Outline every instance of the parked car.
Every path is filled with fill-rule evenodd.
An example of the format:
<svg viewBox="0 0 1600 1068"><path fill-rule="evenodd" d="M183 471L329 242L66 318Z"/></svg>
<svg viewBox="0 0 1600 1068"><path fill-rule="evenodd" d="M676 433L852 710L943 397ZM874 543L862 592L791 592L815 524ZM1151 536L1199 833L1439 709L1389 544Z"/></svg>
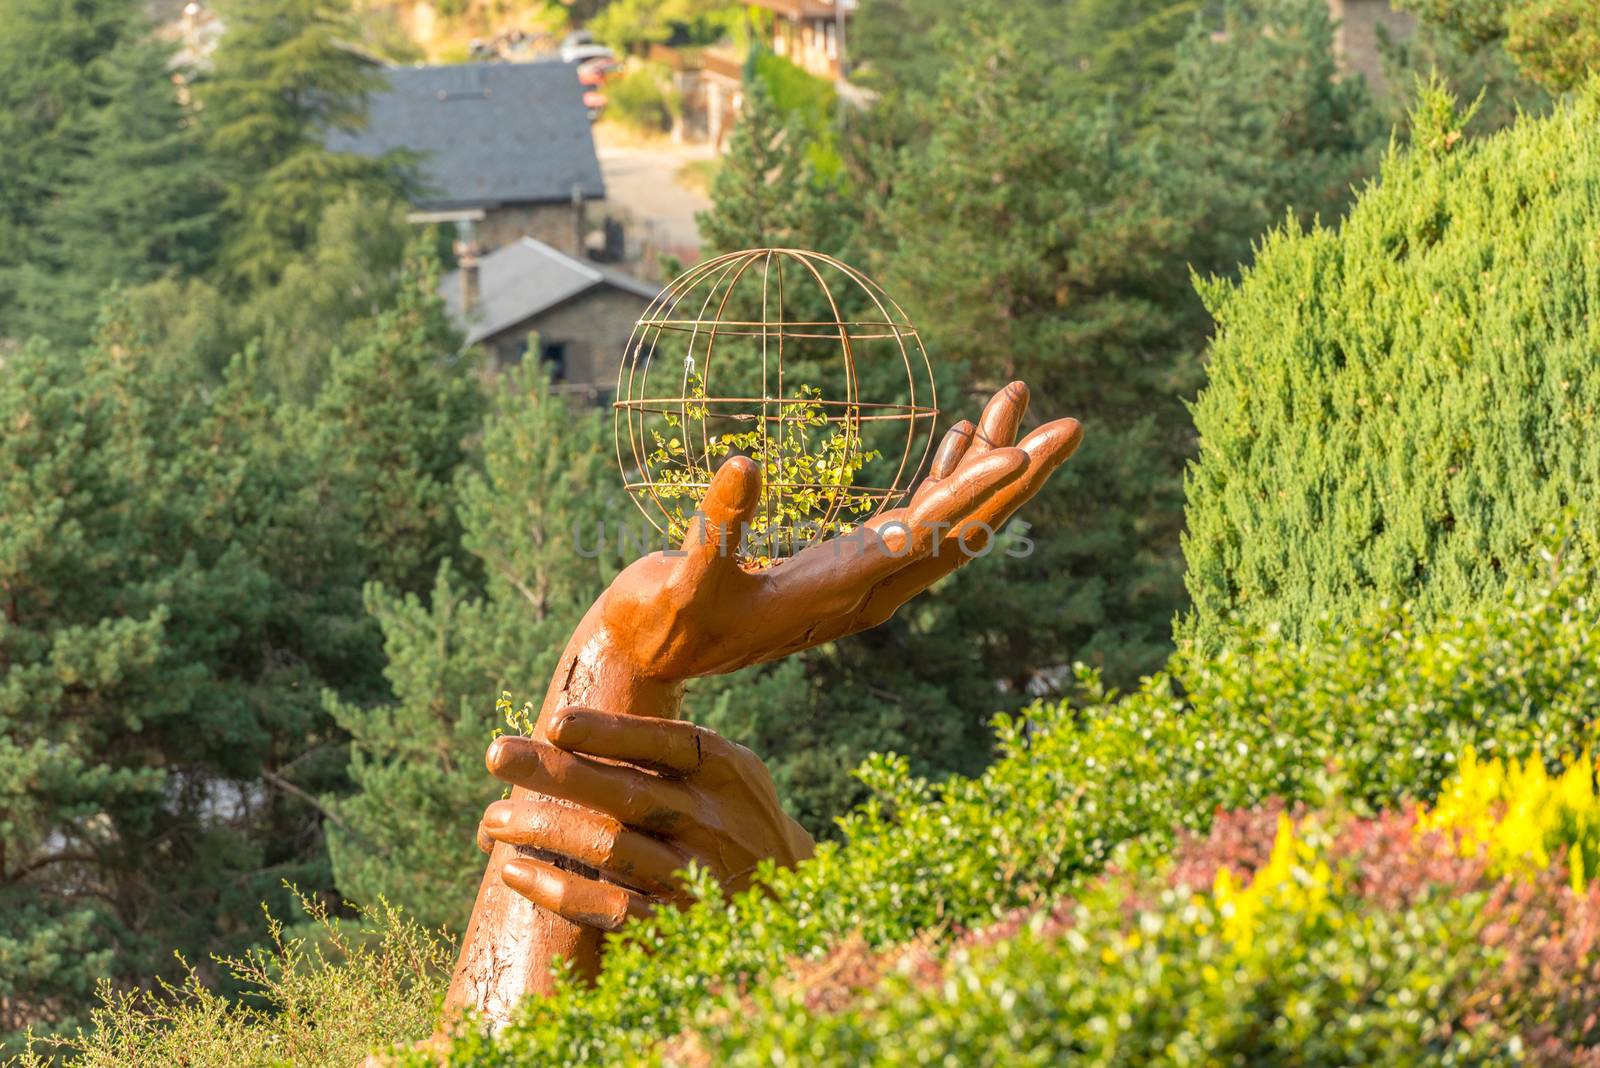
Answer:
<svg viewBox="0 0 1600 1068"><path fill-rule="evenodd" d="M583 97L583 102L592 123L601 117L608 102L608 98L604 92L596 89L591 89L584 92Z"/></svg>
<svg viewBox="0 0 1600 1068"><path fill-rule="evenodd" d="M580 63L597 58L606 58L615 59L615 54L612 49L607 46L596 43L581 43L570 45L563 45L560 55L563 62L572 63Z"/></svg>
<svg viewBox="0 0 1600 1068"><path fill-rule="evenodd" d="M577 71L580 83L587 86L600 86L613 75L621 72L624 65L614 58L596 57L578 64Z"/></svg>

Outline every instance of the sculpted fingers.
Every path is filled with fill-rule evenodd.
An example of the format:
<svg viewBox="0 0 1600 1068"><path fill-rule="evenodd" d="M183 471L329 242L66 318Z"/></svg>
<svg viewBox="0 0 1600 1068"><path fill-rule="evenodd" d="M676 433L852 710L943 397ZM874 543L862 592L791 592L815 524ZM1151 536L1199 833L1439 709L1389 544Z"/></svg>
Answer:
<svg viewBox="0 0 1600 1068"><path fill-rule="evenodd" d="M1025 472L986 500L961 523L954 524L929 556L913 561L874 587L855 617L817 635L820 640L829 640L880 624L892 616L901 604L979 554L988 541L1023 504L1040 490L1051 474L1075 452L1082 440L1082 428L1077 420L1068 418L1051 422L1034 430L1017 446L1028 458Z"/></svg>
<svg viewBox="0 0 1600 1068"><path fill-rule="evenodd" d="M549 732L550 743L572 753L649 768L671 777L685 778L722 766L740 757L754 758L746 749L690 722L607 713L583 708L565 708L557 714Z"/></svg>
<svg viewBox="0 0 1600 1068"><path fill-rule="evenodd" d="M538 858L523 856L509 861L502 871L502 881L510 888L536 904L576 924L605 931L617 930L631 917L646 917L654 910L648 898L623 887L602 882L564 870Z"/></svg>
<svg viewBox="0 0 1600 1068"><path fill-rule="evenodd" d="M716 472L682 543L682 553L669 579L670 585L681 592L681 604L703 590L709 576L720 570L737 573L736 553L746 524L758 506L761 498L762 478L759 465L749 457L733 456L726 460Z"/></svg>
<svg viewBox="0 0 1600 1068"><path fill-rule="evenodd" d="M963 420L948 430L935 454L927 475L912 495L912 504L924 498L939 484L955 470L971 445L976 429L971 421Z"/></svg>
<svg viewBox="0 0 1600 1068"><path fill-rule="evenodd" d="M1016 440L1017 433L1027 409L1030 395L1028 387L1020 381L1013 381L994 395L985 407L970 446L965 453L966 458L977 458L991 451L1012 446Z"/></svg>
<svg viewBox="0 0 1600 1068"><path fill-rule="evenodd" d="M976 428L970 420L962 420L949 430L942 441L931 465L928 477L936 480L948 477L955 469L971 444Z"/></svg>
<svg viewBox="0 0 1600 1068"><path fill-rule="evenodd" d="M687 858L667 843L625 827L613 817L543 798L523 796L490 804L480 826L480 836L551 856L563 857L599 871L621 883L653 895L669 895L675 892L675 873L688 865Z"/></svg>
<svg viewBox="0 0 1600 1068"><path fill-rule="evenodd" d="M775 646L774 652L816 644L822 634L852 617L875 586L933 550L947 531L965 521L969 512L1023 474L1028 456L1017 448L1005 448L962 463L956 473L942 482L926 497L891 521L886 515L843 537L809 547L764 578L764 595L772 604L785 606L783 618L796 636L790 643Z"/></svg>
<svg viewBox="0 0 1600 1068"><path fill-rule="evenodd" d="M542 795L563 800L612 816L620 822L647 832L662 833L695 821L697 814L694 798L683 784L639 769L601 763L527 738L503 736L490 745L486 761L491 774L507 782Z"/></svg>

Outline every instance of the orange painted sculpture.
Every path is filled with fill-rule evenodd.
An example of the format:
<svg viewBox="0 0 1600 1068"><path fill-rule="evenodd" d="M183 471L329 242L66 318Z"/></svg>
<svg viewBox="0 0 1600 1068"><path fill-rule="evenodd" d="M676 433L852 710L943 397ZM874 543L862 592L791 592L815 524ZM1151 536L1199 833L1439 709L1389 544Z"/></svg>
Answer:
<svg viewBox="0 0 1600 1068"><path fill-rule="evenodd" d="M478 827L480 845L491 853L446 1001L447 1014L475 1008L490 1021L505 1021L517 1000L553 984L553 958L567 958L581 976L600 968L604 934L629 918L681 900L674 875L694 860L732 891L748 886L756 866L765 858L791 864L809 856L813 843L806 832L783 812L767 771L755 754L677 716L686 679L720 674L794 653L885 622L904 603L981 551L993 535L1076 449L1082 432L1076 420L1051 421L1019 439L1029 392L1019 381L1001 390L985 408L977 425L961 421L941 441L924 480L903 507L880 511L845 534L809 545L786 559L740 551L748 529L771 531L772 486L763 487L763 471L785 471L769 452L721 457L713 475L700 487L678 551L650 553L624 570L585 615L563 653L530 737L500 737L488 748L487 767L513 787L509 799L491 804ZM704 376L712 364L711 349L684 362L683 377ZM837 336L848 359L854 338L842 323ZM770 266L774 253L739 254ZM856 470L847 463L835 463L844 478ZM782 428L787 417L759 416ZM704 377L692 377L702 400Z"/></svg>

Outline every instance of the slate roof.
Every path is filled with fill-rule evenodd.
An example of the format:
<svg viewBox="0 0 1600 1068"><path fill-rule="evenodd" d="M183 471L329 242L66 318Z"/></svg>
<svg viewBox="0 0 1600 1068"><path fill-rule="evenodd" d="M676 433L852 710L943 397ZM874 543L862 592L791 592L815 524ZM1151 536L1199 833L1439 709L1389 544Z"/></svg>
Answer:
<svg viewBox="0 0 1600 1068"><path fill-rule="evenodd" d="M650 301L657 295L657 288L625 274L571 257L533 238L527 236L481 257L479 265L479 303L471 315L463 315L460 271L453 272L441 279L439 291L452 317L467 333L467 344L475 344L594 289L610 286Z"/></svg>
<svg viewBox="0 0 1600 1068"><path fill-rule="evenodd" d="M521 63L491 63L390 69L384 72L390 87L369 97L367 126L358 132L333 132L326 143L334 150L376 156L395 149L409 149L421 155L420 172L424 188L415 205L428 211L491 207L502 204L570 200L575 184L586 199L604 198L604 187L580 83L571 65L552 61Z"/></svg>

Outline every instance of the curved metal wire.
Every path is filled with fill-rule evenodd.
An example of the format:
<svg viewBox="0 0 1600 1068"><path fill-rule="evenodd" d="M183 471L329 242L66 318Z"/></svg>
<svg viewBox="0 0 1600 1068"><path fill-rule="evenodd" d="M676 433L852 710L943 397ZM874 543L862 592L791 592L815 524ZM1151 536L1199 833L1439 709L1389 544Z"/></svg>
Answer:
<svg viewBox="0 0 1600 1068"><path fill-rule="evenodd" d="M765 484L763 508L767 534L838 529L846 506L864 521L899 503L929 460L938 410L932 367L917 330L902 310L872 279L831 256L800 249L774 248L728 253L693 266L662 289L635 325L619 368L615 407L615 449L626 487L645 518L664 535L680 517L671 501L706 488L704 480L664 479L654 465L647 417L674 417L682 424L682 474L712 469L712 436L705 425L713 418L754 427L763 439L771 429L781 453L787 408L809 405L821 423L845 430L843 469L849 470L864 447L862 424L905 423L904 446L891 478L876 486L780 479ZM835 343L844 385L844 398L790 396L785 393L784 350L797 342ZM857 362L860 342L891 342L907 379L905 403L862 397ZM713 368L728 349L717 342L741 338L759 339L759 376L762 396L714 394ZM831 321L790 315L792 280L786 278L785 265L819 292L834 316ZM828 496L822 516L780 524L775 513L786 492L821 490ZM876 315L846 321L841 315L842 285L869 300ZM746 276L759 278L759 309L754 316L734 294ZM651 367L665 365L676 387L652 394ZM691 443L696 411L699 443ZM693 389L698 374L701 391Z"/></svg>

